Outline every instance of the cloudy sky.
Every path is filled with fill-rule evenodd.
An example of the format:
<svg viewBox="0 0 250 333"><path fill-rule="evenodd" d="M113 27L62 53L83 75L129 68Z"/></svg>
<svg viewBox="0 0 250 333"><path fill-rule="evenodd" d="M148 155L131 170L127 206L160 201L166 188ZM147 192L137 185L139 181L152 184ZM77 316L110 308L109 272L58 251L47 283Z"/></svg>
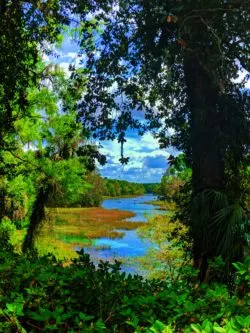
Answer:
<svg viewBox="0 0 250 333"><path fill-rule="evenodd" d="M128 165L122 166L119 161L120 155L120 146L116 141L104 142L103 147L101 150L107 157L107 163L101 170L102 175L106 177L132 181L137 182L159 182L163 173L167 167L167 159L170 153L166 150L160 150L158 143L152 136L150 133L146 133L144 136L140 137L135 133L130 132L127 136L127 141L124 145L124 156L130 158Z"/></svg>
<svg viewBox="0 0 250 333"><path fill-rule="evenodd" d="M99 151L107 156L107 165L98 167L102 176L110 178L144 183L159 182L163 174L167 167L167 159L170 154L176 154L177 152L172 149L165 150L159 149L159 145L156 139L148 132L144 136L140 136L134 131L131 130L127 132L126 142L124 145L124 157L129 157L129 163L123 167L119 161L121 149L120 144L116 141L104 141L100 142L101 147ZM66 73L69 73L68 68L70 64L79 65L81 58L77 55L78 47L68 38L66 38L61 48L56 50L58 56L50 57L44 56L44 61L51 61L60 65Z"/></svg>

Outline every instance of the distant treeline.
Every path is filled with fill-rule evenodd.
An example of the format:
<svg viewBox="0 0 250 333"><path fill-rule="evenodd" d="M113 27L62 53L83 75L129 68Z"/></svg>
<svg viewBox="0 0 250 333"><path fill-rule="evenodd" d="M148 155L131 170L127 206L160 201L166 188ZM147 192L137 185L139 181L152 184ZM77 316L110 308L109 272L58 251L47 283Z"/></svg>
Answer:
<svg viewBox="0 0 250 333"><path fill-rule="evenodd" d="M112 179L105 178L104 181L104 196L115 197L131 195L141 195L145 193L145 189L143 185L143 184L129 182L127 181Z"/></svg>
<svg viewBox="0 0 250 333"><path fill-rule="evenodd" d="M150 183L146 184L131 182L130 182L123 180L111 179L105 178L104 181L104 195L107 196L114 197L132 195L142 195L146 193L152 193L157 184Z"/></svg>
<svg viewBox="0 0 250 333"><path fill-rule="evenodd" d="M151 193L155 194L159 185L158 183L143 183L145 184L141 184L144 186L146 193Z"/></svg>
<svg viewBox="0 0 250 333"><path fill-rule="evenodd" d="M81 207L96 207L100 205L104 197L109 197L132 196L143 195L147 193L156 193L156 188L160 185L156 183L144 183L146 184L132 182L121 180L105 178L101 177L98 173L94 172L89 172L85 177L87 188L85 192L75 201L69 203L65 197L59 195L55 198L49 202L49 206L54 207L80 206Z"/></svg>
<svg viewBox="0 0 250 333"><path fill-rule="evenodd" d="M91 172L93 173L89 173L86 180L90 187L87 193L82 196L81 202L78 203L80 206L85 207L99 206L101 203L104 197L111 197L130 196L143 195L147 193L154 193L159 184L153 183L148 183L144 184L140 183L130 182L123 180L111 179L107 178L103 178L95 172Z"/></svg>

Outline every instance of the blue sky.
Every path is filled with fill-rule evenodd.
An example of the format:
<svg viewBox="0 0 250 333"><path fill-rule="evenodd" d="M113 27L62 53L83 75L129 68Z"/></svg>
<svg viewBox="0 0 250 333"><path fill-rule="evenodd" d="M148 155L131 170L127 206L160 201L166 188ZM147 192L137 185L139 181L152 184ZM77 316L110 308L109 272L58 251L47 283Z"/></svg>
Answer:
<svg viewBox="0 0 250 333"><path fill-rule="evenodd" d="M105 166L98 166L101 175L105 177L142 183L159 182L163 174L167 168L167 159L170 154L176 154L177 152L170 148L166 150L160 149L158 142L148 131L144 136L139 136L136 131L131 130L127 132L126 142L124 145L124 156L130 158L129 163L124 166L119 162L121 149L119 144L116 140L112 141L104 141L100 142L101 147L99 151L107 156L107 162ZM72 42L69 38L66 37L61 48L56 50L58 56L50 57L44 56L44 61L51 61L60 65L66 73L69 73L68 68L70 63L71 64L79 65L81 59L78 55L78 46Z"/></svg>

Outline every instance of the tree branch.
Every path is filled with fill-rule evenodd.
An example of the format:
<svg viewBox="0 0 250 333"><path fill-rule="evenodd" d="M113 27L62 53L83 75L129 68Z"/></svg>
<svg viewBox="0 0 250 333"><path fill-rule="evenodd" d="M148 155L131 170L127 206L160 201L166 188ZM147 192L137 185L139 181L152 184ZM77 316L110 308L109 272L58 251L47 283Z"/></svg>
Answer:
<svg viewBox="0 0 250 333"><path fill-rule="evenodd" d="M185 15L182 17L186 17L193 13L197 13L212 12L238 12L242 9L241 8L250 4L250 0L245 0L247 1L241 1L237 3L235 2L236 3L227 4L227 7L208 8L206 9L193 9Z"/></svg>
<svg viewBox="0 0 250 333"><path fill-rule="evenodd" d="M36 168L36 169L41 171L41 167L37 165L32 163L32 162L29 161L24 159L17 155L13 152L10 150L6 149L12 156L18 159L24 163L29 164L32 166Z"/></svg>

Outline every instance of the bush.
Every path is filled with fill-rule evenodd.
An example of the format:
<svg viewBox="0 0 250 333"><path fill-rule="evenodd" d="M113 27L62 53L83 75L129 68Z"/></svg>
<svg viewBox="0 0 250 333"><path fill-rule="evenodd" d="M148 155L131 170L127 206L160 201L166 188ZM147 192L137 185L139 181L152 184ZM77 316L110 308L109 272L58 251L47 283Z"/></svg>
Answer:
<svg viewBox="0 0 250 333"><path fill-rule="evenodd" d="M7 217L3 217L1 221L0 222L0 246L1 250L9 251L13 251L15 243L15 233L16 229L15 224L11 222L11 220Z"/></svg>
<svg viewBox="0 0 250 333"><path fill-rule="evenodd" d="M78 259L73 260L72 264L65 267L52 256L48 256L40 258L33 254L26 256L9 253L0 252L0 332L7 332L84 332L138 332L213 332L240 332L245 332L249 324L248 310L249 300L246 295L239 295L238 290L234 295L230 296L226 286L222 284L206 285L198 285L190 278L179 280L170 285L170 281L145 280L140 276L130 276L120 272L120 263L111 264L107 262L102 262L96 267L89 261L89 256L80 251ZM237 281L238 285L249 283L249 272L238 263L240 268ZM231 331L225 331L224 327L230 326Z"/></svg>

